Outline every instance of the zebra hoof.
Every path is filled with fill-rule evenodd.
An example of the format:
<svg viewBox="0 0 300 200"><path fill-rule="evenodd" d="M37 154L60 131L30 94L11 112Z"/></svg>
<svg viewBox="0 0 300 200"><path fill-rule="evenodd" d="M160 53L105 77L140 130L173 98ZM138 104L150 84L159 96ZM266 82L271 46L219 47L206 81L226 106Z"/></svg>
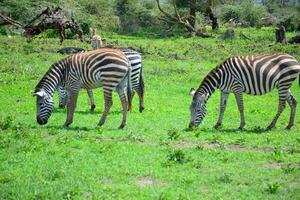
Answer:
<svg viewBox="0 0 300 200"><path fill-rule="evenodd" d="M293 125L289 125L284 129L289 130L291 129Z"/></svg>
<svg viewBox="0 0 300 200"><path fill-rule="evenodd" d="M218 123L216 124L215 124L213 128L216 129L222 128L221 127L222 125Z"/></svg>
<svg viewBox="0 0 300 200"><path fill-rule="evenodd" d="M243 131L244 129L245 128L240 126L238 129L238 131Z"/></svg>
<svg viewBox="0 0 300 200"><path fill-rule="evenodd" d="M269 131L275 127L270 125L264 130Z"/></svg>
<svg viewBox="0 0 300 200"><path fill-rule="evenodd" d="M90 111L93 112L94 111L96 106L95 105L91 105Z"/></svg>
<svg viewBox="0 0 300 200"><path fill-rule="evenodd" d="M144 107L140 107L139 110L139 111L141 114L144 109Z"/></svg>
<svg viewBox="0 0 300 200"><path fill-rule="evenodd" d="M123 129L125 126L125 124L121 124L119 127L119 129Z"/></svg>

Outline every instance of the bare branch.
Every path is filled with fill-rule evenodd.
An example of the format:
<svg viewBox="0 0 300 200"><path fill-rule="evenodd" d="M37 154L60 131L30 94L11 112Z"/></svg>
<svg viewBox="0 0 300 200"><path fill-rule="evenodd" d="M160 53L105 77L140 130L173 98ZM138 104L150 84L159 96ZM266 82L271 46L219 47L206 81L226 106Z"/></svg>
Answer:
<svg viewBox="0 0 300 200"><path fill-rule="evenodd" d="M34 36L39 34L44 31L48 29L53 29L58 31L60 38L60 42L62 43L65 37L65 29L69 29L74 33L78 35L79 35L80 40L83 41L83 32L82 30L76 21L73 14L72 15L71 20L66 19L66 18L62 12L61 13L62 9L59 7L47 7L47 8L43 10L40 14L37 15L32 19L25 26L19 22L8 17L3 15L0 12L0 17L5 21L1 23L0 22L0 26L3 25L11 25L15 26L24 30L24 36L30 39Z"/></svg>
<svg viewBox="0 0 300 200"><path fill-rule="evenodd" d="M181 17L178 11L175 0L172 1L173 6L175 14L175 16L171 15L163 10L160 5L160 1L158 0L156 0L158 7L159 10L165 15L166 19L164 19L165 21L170 22L174 24L179 24L185 27L189 32L194 33L196 32L195 28L189 23L188 18L189 17Z"/></svg>
<svg viewBox="0 0 300 200"><path fill-rule="evenodd" d="M0 19L1 17L4 21L5 22L0 24L5 25L5 24L10 25L8 24L15 26L19 28L23 28L24 26L19 22L10 18L11 17L8 17L0 13Z"/></svg>
<svg viewBox="0 0 300 200"><path fill-rule="evenodd" d="M173 16L169 14L162 9L160 5L160 1L158 0L156 0L158 7L158 8L164 15L170 19L176 20L176 17Z"/></svg>

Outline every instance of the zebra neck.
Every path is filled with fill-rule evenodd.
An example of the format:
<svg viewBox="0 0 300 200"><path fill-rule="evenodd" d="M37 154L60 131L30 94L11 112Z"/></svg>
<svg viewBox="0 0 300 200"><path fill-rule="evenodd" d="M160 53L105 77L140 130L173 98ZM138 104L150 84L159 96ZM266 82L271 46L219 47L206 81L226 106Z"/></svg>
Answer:
<svg viewBox="0 0 300 200"><path fill-rule="evenodd" d="M209 88L200 86L197 90L196 93L196 94L200 96L202 95L206 95L206 102L214 92L216 89L217 88Z"/></svg>
<svg viewBox="0 0 300 200"><path fill-rule="evenodd" d="M215 91L215 90L219 88L220 86L220 82L221 82L219 73L220 73L219 71L214 69L205 77L197 91L197 93L202 94L208 94L208 99Z"/></svg>
<svg viewBox="0 0 300 200"><path fill-rule="evenodd" d="M36 87L36 91L39 90L43 89L50 97L53 97L54 92L57 88L59 84L60 86L64 81L64 75L65 77L63 67L64 66L57 63L53 65L51 65L53 66L49 69L41 80Z"/></svg>

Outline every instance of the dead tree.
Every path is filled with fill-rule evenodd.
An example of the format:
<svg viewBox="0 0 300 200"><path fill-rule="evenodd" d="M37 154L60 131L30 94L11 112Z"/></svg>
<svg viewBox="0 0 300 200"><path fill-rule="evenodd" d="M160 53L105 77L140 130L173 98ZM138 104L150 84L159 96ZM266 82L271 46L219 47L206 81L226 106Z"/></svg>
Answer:
<svg viewBox="0 0 300 200"><path fill-rule="evenodd" d="M275 35L276 43L281 43L282 45L286 45L287 41L286 43L285 28L284 26L281 26L275 29Z"/></svg>
<svg viewBox="0 0 300 200"><path fill-rule="evenodd" d="M215 17L214 13L213 15L212 6L210 5L208 5L206 9L205 16L207 18L211 21L211 24L212 30L217 30L219 27L218 20L217 22L217 17Z"/></svg>
<svg viewBox="0 0 300 200"><path fill-rule="evenodd" d="M4 15L0 13L0 17L3 21L0 25L11 25L23 30L23 34L28 40L26 41L31 41L31 40L34 36L38 35L46 30L51 29L53 29L57 31L59 35L60 39L60 43L62 44L65 38L65 33L66 29L70 29L73 33L77 34L82 42L83 42L83 32L73 16L72 15L71 20L66 19L66 18L62 12L62 9L59 7L47 7L47 8L33 18L26 24L25 25Z"/></svg>
<svg viewBox="0 0 300 200"><path fill-rule="evenodd" d="M156 0L158 7L158 8L160 11L164 16L164 18L160 18L163 20L169 23L174 24L178 24L184 27L191 35L192 36L209 37L211 36L196 30L195 26L196 6L196 2L195 0L191 0L191 7L189 16L183 16L185 17L180 16L179 12L177 8L175 0L172 1L173 6L174 10L174 15L172 15L166 12L161 8L160 1L158 0Z"/></svg>
<svg viewBox="0 0 300 200"><path fill-rule="evenodd" d="M191 26L195 28L196 16L196 0L190 0L190 11L188 21L191 25Z"/></svg>

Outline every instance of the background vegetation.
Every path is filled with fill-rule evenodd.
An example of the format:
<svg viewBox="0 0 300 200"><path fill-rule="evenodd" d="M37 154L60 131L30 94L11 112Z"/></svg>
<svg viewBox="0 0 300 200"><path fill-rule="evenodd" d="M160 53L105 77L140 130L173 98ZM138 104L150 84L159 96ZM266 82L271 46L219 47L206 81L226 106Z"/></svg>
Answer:
<svg viewBox="0 0 300 200"><path fill-rule="evenodd" d="M98 29L99 33L108 32L112 32L126 34L138 34L145 33L149 36L167 36L180 34L183 30L178 30L178 27L167 22L161 19L162 15L158 9L155 0L97 0L93 1L85 0L57 0L45 1L35 0L31 1L27 0L2 0L0 3L0 12L8 15L17 20L24 22L39 13L44 7L53 5L62 7L65 11L67 16L75 15L85 33L89 34L89 26ZM300 8L294 6L282 5L282 1L270 0L264 0L265 4L255 4L253 0L246 0L242 1L236 0L225 0L221 1L213 0L196 0L197 7L196 22L197 27L200 29L208 23L204 18L204 14L207 6L211 5L214 13L218 17L221 24L227 24L227 26L233 26L227 22L232 19L236 22L245 27L260 27L265 25L269 26L283 23L288 31L300 31ZM190 0L176 0L176 4L181 14L187 13L190 5ZM161 0L162 6L173 15L172 0ZM10 34L16 30L8 30L2 27L0 30L4 33Z"/></svg>
<svg viewBox="0 0 300 200"><path fill-rule="evenodd" d="M189 108L192 99L188 94L191 87L197 87L205 75L220 62L229 56L279 52L287 52L300 61L300 45L292 44L283 45L274 43L274 27L264 27L261 19L250 13L259 11L259 17L271 16L283 19L293 12L294 8L285 7L287 15L279 15L285 10L275 3L263 6L244 3L238 10L234 0L223 5L214 1L214 11L222 21L220 29L213 32L202 23L203 12L199 7L197 23L199 28L205 28L211 38L185 37L188 35L182 28L165 23L157 18L160 14L153 1L143 1L131 0L124 9L118 1L60 1L8 1L2 0L0 4L1 9L17 19L25 21L36 14L35 6L53 4L62 6L67 10L76 10L76 15L83 27L96 26L107 43L125 47L132 47L142 53L146 87L145 108L144 113L138 113L138 99L134 97L133 110L128 116L128 124L124 130L117 129L122 116L120 103L115 93L113 97L114 103L106 123L102 128L96 126L103 109L103 97L101 89L95 90L96 110L93 114L89 112L88 100L85 90L81 92L74 118L74 122L68 130L62 127L66 114L65 110L58 109L58 98L55 94L55 110L46 126L39 126L35 119L35 98L30 95L35 86L51 64L64 57L56 53L58 49L68 46L74 46L91 49L90 45L76 40L67 40L60 46L58 38L48 38L56 35L51 32L38 36L30 44L21 36L6 37L6 34L15 34L17 30L4 28L0 37L0 199L300 199L300 122L298 105L295 126L289 131L284 129L288 122L290 110L288 106L279 120L276 128L268 132L263 131L275 114L278 102L278 95L276 90L264 96L244 96L246 123L246 130L241 132L236 129L239 125L239 114L234 97L230 95L222 129L216 131L212 128L218 117L220 95L218 91L211 97L207 105L208 113L203 123L198 129L192 130L187 128L189 121ZM219 36L229 27L235 27L235 38L225 39ZM300 102L299 86L296 80L291 90L298 102ZM235 11L238 18L235 25L227 21ZM178 4L182 13L187 13L187 6ZM287 38L295 36L298 32L288 30ZM171 12L171 8L166 0L164 6ZM132 21L132 28L128 23L127 19ZM151 17L139 18L147 15Z"/></svg>

